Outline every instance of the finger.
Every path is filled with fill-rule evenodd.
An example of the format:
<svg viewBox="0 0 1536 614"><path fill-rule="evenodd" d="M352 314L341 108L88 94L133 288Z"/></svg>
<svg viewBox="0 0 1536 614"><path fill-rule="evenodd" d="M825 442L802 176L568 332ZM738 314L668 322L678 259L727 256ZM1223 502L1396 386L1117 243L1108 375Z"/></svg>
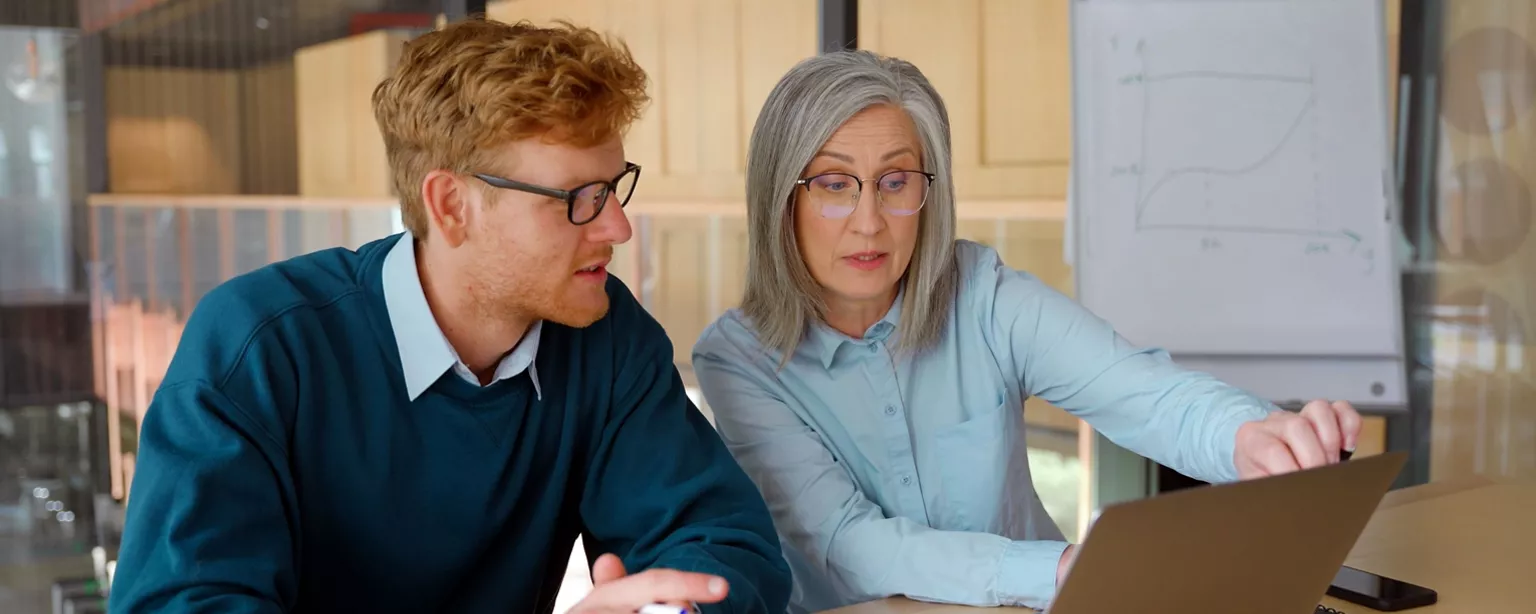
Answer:
<svg viewBox="0 0 1536 614"><path fill-rule="evenodd" d="M595 609L610 608L633 611L650 604L669 602L715 603L724 599L728 591L728 586L724 579L714 575L663 569L643 572L620 579L594 589L583 602Z"/></svg>
<svg viewBox="0 0 1536 614"><path fill-rule="evenodd" d="M1341 431L1343 449L1353 453L1358 443L1358 439L1363 426L1363 421L1358 411L1354 409L1350 403L1343 401L1335 401L1332 405L1338 415L1338 419Z"/></svg>
<svg viewBox="0 0 1536 614"><path fill-rule="evenodd" d="M1321 443L1311 421L1297 416L1284 422L1283 427L1283 438L1298 465L1303 469L1307 469L1326 465L1328 461Z"/></svg>
<svg viewBox="0 0 1536 614"><path fill-rule="evenodd" d="M595 561L592 570L592 577L594 586L600 586L617 580L626 576L626 571L620 558L610 553L605 553Z"/></svg>
<svg viewBox="0 0 1536 614"><path fill-rule="evenodd" d="M1254 457L1255 464L1268 476L1277 475L1296 471L1300 468L1290 449L1283 439L1272 435L1256 446Z"/></svg>
<svg viewBox="0 0 1536 614"><path fill-rule="evenodd" d="M1314 401L1305 405L1300 414L1310 422L1327 463L1335 463L1339 461L1342 442L1339 420L1337 414L1332 405L1325 401Z"/></svg>
<svg viewBox="0 0 1536 614"><path fill-rule="evenodd" d="M728 592L728 584L723 578L708 574L661 569L645 572L656 577L651 583L653 592L652 601L713 603L724 599Z"/></svg>

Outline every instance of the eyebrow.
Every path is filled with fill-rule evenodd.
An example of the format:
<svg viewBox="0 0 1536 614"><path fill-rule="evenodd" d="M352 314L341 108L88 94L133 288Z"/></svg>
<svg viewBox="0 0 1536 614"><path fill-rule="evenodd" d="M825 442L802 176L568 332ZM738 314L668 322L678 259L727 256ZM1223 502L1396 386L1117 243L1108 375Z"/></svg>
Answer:
<svg viewBox="0 0 1536 614"><path fill-rule="evenodd" d="M853 158L849 155L827 150L821 150L813 157L828 157L836 159L849 164L854 162ZM916 155L914 150L910 147L903 147L889 152L882 156L881 161L883 162L891 160L904 154Z"/></svg>

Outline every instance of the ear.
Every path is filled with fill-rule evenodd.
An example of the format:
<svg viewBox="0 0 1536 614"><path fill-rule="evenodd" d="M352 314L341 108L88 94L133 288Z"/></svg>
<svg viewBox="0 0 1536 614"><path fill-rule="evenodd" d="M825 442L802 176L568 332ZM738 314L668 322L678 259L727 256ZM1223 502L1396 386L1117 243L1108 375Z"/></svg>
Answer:
<svg viewBox="0 0 1536 614"><path fill-rule="evenodd" d="M471 187L457 175L443 170L433 170L427 174L422 183L422 198L424 207L430 226L437 231L437 235L450 247L459 247L468 237L469 218L472 201L476 196Z"/></svg>

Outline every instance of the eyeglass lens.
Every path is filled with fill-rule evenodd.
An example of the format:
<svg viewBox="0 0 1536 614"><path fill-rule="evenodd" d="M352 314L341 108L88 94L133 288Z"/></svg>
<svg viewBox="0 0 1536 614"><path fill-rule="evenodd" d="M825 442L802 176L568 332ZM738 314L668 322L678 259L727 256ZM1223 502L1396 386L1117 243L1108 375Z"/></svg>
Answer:
<svg viewBox="0 0 1536 614"><path fill-rule="evenodd" d="M605 182L597 182L582 187L575 193L571 213L572 221L579 224L589 221L599 214L610 195L610 185ZM639 170L631 168L618 178L613 185L612 195L616 197L619 205L624 206L634 191Z"/></svg>
<svg viewBox="0 0 1536 614"><path fill-rule="evenodd" d="M810 204L818 209L824 217L839 218L851 215L856 208L862 191L862 182L854 176L840 173L828 173L812 178L807 184ZM895 215L913 215L924 205L928 186L927 177L921 173L913 171L895 171L882 175L878 180L877 199L883 209Z"/></svg>

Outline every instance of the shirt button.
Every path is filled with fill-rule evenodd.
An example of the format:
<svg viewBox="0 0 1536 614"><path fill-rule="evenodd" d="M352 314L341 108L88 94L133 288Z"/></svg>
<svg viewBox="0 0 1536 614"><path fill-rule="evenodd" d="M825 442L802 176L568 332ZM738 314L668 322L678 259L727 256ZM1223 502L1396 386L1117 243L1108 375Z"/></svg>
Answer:
<svg viewBox="0 0 1536 614"><path fill-rule="evenodd" d="M896 408L892 405L885 405L884 411L887 416L894 416L896 413Z"/></svg>
<svg viewBox="0 0 1536 614"><path fill-rule="evenodd" d="M910 485L912 481L911 475L903 475L900 482L904 485Z"/></svg>

